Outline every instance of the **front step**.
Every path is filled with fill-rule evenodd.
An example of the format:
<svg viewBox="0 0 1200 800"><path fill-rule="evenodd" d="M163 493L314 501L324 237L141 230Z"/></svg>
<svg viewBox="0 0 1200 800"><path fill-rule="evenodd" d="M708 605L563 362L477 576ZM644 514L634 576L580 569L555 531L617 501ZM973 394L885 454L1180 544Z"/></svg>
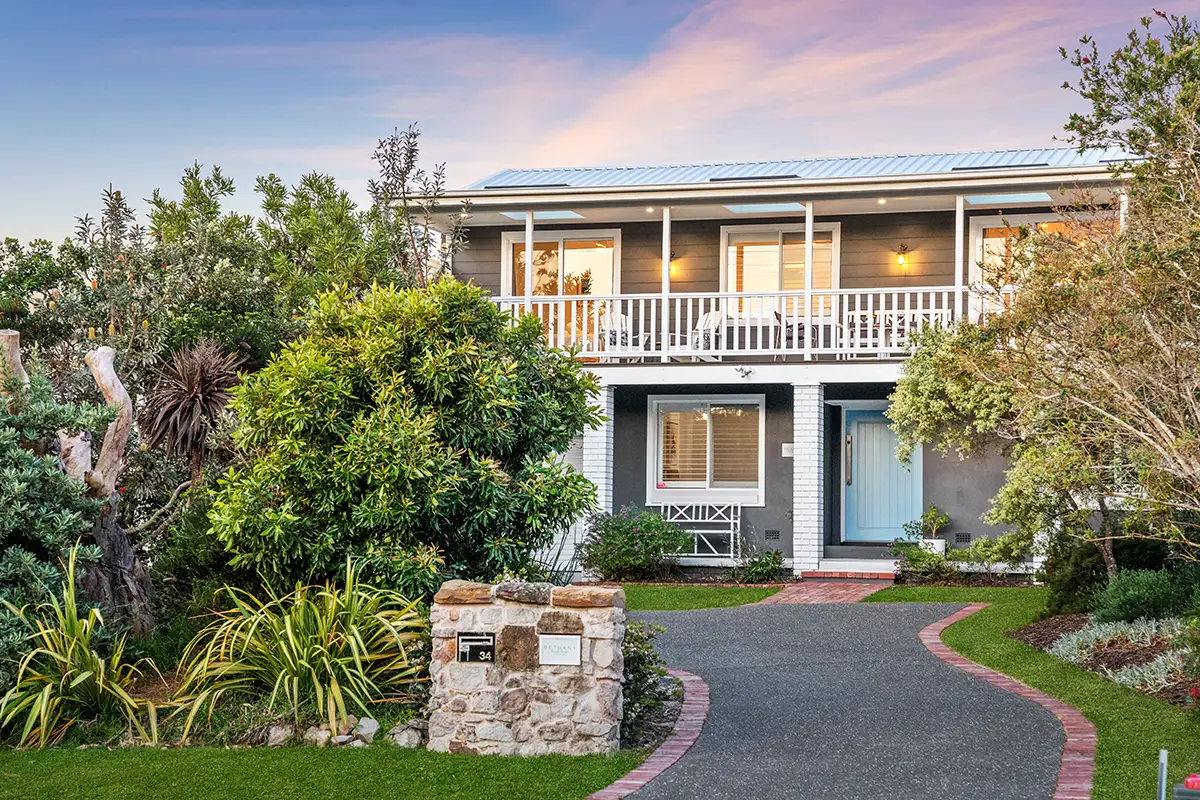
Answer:
<svg viewBox="0 0 1200 800"><path fill-rule="evenodd" d="M801 572L804 578L821 579L821 578L846 579L894 580L897 560L888 558L848 559L827 558L819 560L817 570L805 570Z"/></svg>

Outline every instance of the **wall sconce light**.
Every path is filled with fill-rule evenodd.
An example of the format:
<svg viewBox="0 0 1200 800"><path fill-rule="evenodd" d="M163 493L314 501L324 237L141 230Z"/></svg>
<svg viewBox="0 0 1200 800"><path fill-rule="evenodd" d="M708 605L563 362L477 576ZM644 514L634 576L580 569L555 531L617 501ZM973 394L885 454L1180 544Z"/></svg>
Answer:
<svg viewBox="0 0 1200 800"><path fill-rule="evenodd" d="M902 243L897 247L896 254L896 262L899 267L906 268L908 260L907 256L909 249L908 245L906 243Z"/></svg>
<svg viewBox="0 0 1200 800"><path fill-rule="evenodd" d="M669 272L673 277L678 271L678 264L675 251L671 250L669 254Z"/></svg>

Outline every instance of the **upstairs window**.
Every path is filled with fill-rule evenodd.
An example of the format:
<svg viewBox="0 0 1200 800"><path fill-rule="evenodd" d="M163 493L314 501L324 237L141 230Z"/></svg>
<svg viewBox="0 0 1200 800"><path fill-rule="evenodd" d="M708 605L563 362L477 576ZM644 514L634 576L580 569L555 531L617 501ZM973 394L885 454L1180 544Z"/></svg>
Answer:
<svg viewBox="0 0 1200 800"><path fill-rule="evenodd" d="M804 290L806 273L806 245L804 225L755 226L728 226L722 229L722 270L724 291L746 293ZM813 290L836 289L839 284L839 268L840 223L823 223L814 226L813 251Z"/></svg>
<svg viewBox="0 0 1200 800"><path fill-rule="evenodd" d="M555 231L536 233L533 251L533 296L610 295L616 293L618 284L620 235L618 231ZM509 296L519 297L525 294L525 241L523 232L511 231L503 233L502 271L504 275L504 287Z"/></svg>

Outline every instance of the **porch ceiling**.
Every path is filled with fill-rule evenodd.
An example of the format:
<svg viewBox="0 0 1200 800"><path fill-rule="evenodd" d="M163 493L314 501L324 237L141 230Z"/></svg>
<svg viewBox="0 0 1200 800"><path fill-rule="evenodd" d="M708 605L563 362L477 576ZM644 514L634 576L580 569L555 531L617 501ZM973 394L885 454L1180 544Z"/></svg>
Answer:
<svg viewBox="0 0 1200 800"><path fill-rule="evenodd" d="M954 211L955 194L879 194L871 196L863 195L812 199L817 217L888 213ZM565 198L562 205L547 206L541 197L535 206L539 214L549 211L569 211L579 216L568 220L534 218L538 228L570 225L586 227L631 222L661 222L662 208L656 205L621 203L592 204L574 203ZM725 205L751 205L789 200L802 203L809 198L773 195L759 200L744 198L726 202L671 201L671 213L674 220L722 220L733 224L761 218L804 220L803 208L789 211L767 209L760 213L734 213ZM1010 212L1046 206L1046 201L1019 196L1017 192L1029 193L1027 188L1008 190L993 190L977 194L1009 196L994 203L967 204L965 209ZM469 218L469 226L522 226L522 221L505 214L518 214L525 210L518 205L487 206L476 203ZM1049 195L1051 205L1068 203L1067 193L1062 190L1039 188L1038 193ZM1112 200L1112 190L1105 188L1092 189L1092 200L1103 203ZM443 227L454 214L446 202L447 212L436 216L435 225Z"/></svg>

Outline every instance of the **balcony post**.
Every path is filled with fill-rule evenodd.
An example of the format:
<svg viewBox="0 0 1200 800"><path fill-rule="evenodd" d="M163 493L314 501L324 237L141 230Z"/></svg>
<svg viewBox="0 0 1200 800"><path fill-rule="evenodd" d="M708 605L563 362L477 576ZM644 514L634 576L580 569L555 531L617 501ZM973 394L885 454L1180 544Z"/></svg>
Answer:
<svg viewBox="0 0 1200 800"><path fill-rule="evenodd" d="M668 205L663 207L662 240L661 282L662 308L661 314L662 334L660 346L661 350L661 362L669 361L670 324L669 300L670 292L671 229L671 209Z"/></svg>
<svg viewBox="0 0 1200 800"><path fill-rule="evenodd" d="M804 314L804 360L812 360L812 301L814 245L814 202L810 199L806 199L804 203L805 209L805 281ZM782 260L782 246L780 256Z"/></svg>
<svg viewBox="0 0 1200 800"><path fill-rule="evenodd" d="M525 259L524 282L525 314L530 314L532 307L533 281L534 223L534 211L527 211L525 221Z"/></svg>
<svg viewBox="0 0 1200 800"><path fill-rule="evenodd" d="M1119 230L1124 231L1126 227L1128 214L1129 202L1128 194L1123 188L1119 194Z"/></svg>
<svg viewBox="0 0 1200 800"><path fill-rule="evenodd" d="M964 250L964 229L965 225L964 196L960 194L955 197L955 252L954 260L955 280L955 320L962 320L964 312L965 265Z"/></svg>

